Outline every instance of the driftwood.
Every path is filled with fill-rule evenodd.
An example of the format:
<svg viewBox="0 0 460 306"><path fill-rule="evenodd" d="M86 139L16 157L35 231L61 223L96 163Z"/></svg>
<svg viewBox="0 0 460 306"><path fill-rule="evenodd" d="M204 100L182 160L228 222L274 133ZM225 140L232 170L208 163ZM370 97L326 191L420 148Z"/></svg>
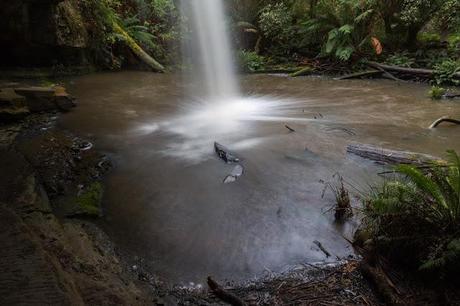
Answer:
<svg viewBox="0 0 460 306"><path fill-rule="evenodd" d="M460 120L452 119L445 116L438 119L431 124L429 128L431 129L435 128L439 125L444 122L452 123L455 124L460 125Z"/></svg>
<svg viewBox="0 0 460 306"><path fill-rule="evenodd" d="M355 73L347 74L340 77L337 77L336 80L357 79L355 78L357 78L373 76L381 75L382 73L382 71L378 70L367 70L369 71L364 71Z"/></svg>
<svg viewBox="0 0 460 306"><path fill-rule="evenodd" d="M123 38L123 40L130 49L141 61L147 65L153 70L159 72L164 72L165 68L159 63L144 51L128 33L118 24L114 22L113 28L115 32Z"/></svg>
<svg viewBox="0 0 460 306"><path fill-rule="evenodd" d="M422 76L429 77L433 77L435 73L434 70L417 68L409 68L390 65L383 64L371 61L371 62L366 63L371 67L377 69L382 69L386 71L396 71L394 72L409 74ZM457 78L460 78L460 72L456 72L453 76Z"/></svg>
<svg viewBox="0 0 460 306"><path fill-rule="evenodd" d="M408 164L418 166L423 166L432 165L433 163L440 164L446 163L441 159L437 157L430 155L406 151L401 151L386 149L370 145L360 144L353 144L347 146L347 152L351 153L364 158L372 160L379 163L386 164Z"/></svg>
<svg viewBox="0 0 460 306"><path fill-rule="evenodd" d="M240 298L224 289L215 281L210 277L207 278L207 283L213 294L222 301L234 306L246 306L246 303L240 299Z"/></svg>

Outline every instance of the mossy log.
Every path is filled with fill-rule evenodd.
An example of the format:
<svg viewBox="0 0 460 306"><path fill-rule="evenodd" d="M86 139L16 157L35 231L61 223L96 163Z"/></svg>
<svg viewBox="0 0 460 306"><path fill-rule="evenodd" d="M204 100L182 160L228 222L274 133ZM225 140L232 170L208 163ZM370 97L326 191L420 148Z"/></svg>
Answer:
<svg viewBox="0 0 460 306"><path fill-rule="evenodd" d="M301 76L310 75L313 71L314 69L310 66L306 66L308 67L304 67L298 70L293 73L290 74L291 77L297 77Z"/></svg>
<svg viewBox="0 0 460 306"><path fill-rule="evenodd" d="M359 78L375 76L379 76L382 75L383 72L379 70L367 70L369 71L364 71L348 74L338 77L335 79L338 80L355 79Z"/></svg>
<svg viewBox="0 0 460 306"><path fill-rule="evenodd" d="M347 152L351 153L364 158L369 159L382 164L408 164L418 166L427 166L435 164L445 164L445 162L440 158L431 155L425 154L406 151L400 151L387 149L374 146L370 145L360 144L353 144L347 146Z"/></svg>
<svg viewBox="0 0 460 306"><path fill-rule="evenodd" d="M121 36L126 44L131 50L141 61L147 65L153 70L159 72L164 72L165 68L158 62L143 50L129 34L118 24L115 22L113 27L115 32Z"/></svg>

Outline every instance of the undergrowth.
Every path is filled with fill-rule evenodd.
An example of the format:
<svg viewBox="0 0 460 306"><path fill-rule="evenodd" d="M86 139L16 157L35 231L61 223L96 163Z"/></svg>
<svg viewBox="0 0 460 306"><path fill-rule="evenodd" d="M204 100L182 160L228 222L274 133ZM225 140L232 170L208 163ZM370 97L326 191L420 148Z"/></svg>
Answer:
<svg viewBox="0 0 460 306"><path fill-rule="evenodd" d="M395 168L397 174L392 179L388 179L381 185L374 188L368 193L364 203L364 230L368 231L377 251L395 261L422 272L442 278L454 275L460 271L460 158L456 152L448 151L446 165L434 164L430 167L423 169L408 165L401 165Z"/></svg>

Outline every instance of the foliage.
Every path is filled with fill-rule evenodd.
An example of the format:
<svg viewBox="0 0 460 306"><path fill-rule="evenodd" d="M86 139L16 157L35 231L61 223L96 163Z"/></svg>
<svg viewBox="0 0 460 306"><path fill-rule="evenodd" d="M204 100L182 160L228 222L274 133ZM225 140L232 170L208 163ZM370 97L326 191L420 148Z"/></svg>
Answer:
<svg viewBox="0 0 460 306"><path fill-rule="evenodd" d="M139 24L144 27L146 31L151 35L153 44L148 43L147 45L152 53L158 58L163 61L172 63L176 57L176 59L180 57L179 50L181 35L181 20L178 9L173 0L135 0L134 15L140 20Z"/></svg>
<svg viewBox="0 0 460 306"><path fill-rule="evenodd" d="M295 32L292 26L293 22L293 17L289 8L289 7L282 2L274 4L270 4L261 10L258 22L260 30L264 38L270 41L270 50L275 53L287 55L292 48L293 44L293 40L295 36Z"/></svg>
<svg viewBox="0 0 460 306"><path fill-rule="evenodd" d="M319 181L324 184L324 188L322 193L322 197L324 197L327 190L330 190L334 195L336 204L334 208L335 210L335 220L340 221L344 219L353 215L351 204L350 196L348 191L345 187L343 177L337 173L333 175L334 180L335 178L337 182L329 182Z"/></svg>
<svg viewBox="0 0 460 306"><path fill-rule="evenodd" d="M460 81L455 79L455 74L460 71L460 63L451 59L448 59L434 66L435 78L435 82L437 85L448 84L453 84L457 85L460 84Z"/></svg>
<svg viewBox="0 0 460 306"><path fill-rule="evenodd" d="M150 33L147 25L142 25L140 21L136 16L132 16L122 20L120 24L127 33L140 44L149 48L150 49L155 49L156 47L154 40L155 39L154 35ZM124 38L118 35L116 36L123 41Z"/></svg>
<svg viewBox="0 0 460 306"><path fill-rule="evenodd" d="M415 63L415 58L411 57L409 53L407 52L403 52L401 53L396 53L390 56L386 59L386 63L391 64L389 65L394 65L402 67L412 67Z"/></svg>
<svg viewBox="0 0 460 306"><path fill-rule="evenodd" d="M246 51L241 49L238 53L238 57L240 66L243 71L250 72L254 72L263 69L263 68L265 64L265 59L264 57L259 55L255 52Z"/></svg>
<svg viewBox="0 0 460 306"><path fill-rule="evenodd" d="M365 208L366 224L379 248L391 254L396 254L395 258L417 264L419 269L434 272L441 274L446 272L446 264L452 260L460 258L460 250L458 246L460 218L460 158L456 152L448 150L448 162L444 165L434 165L430 168L422 170L413 166L405 165L397 166L396 171L401 175L383 183L381 187L374 188L365 201Z"/></svg>
<svg viewBox="0 0 460 306"><path fill-rule="evenodd" d="M429 92L429 95L432 99L437 100L442 99L442 98L446 92L447 91L443 88L438 86L432 86L432 87Z"/></svg>
<svg viewBox="0 0 460 306"><path fill-rule="evenodd" d="M376 11L372 8L371 1L347 1L323 0L318 3L316 10L318 15L314 18L306 21L302 24L302 32L312 41L319 37L319 43L322 44L322 53L328 55L332 55L342 61L346 61L350 59L354 53L362 52L365 48L370 46L370 41L373 31L373 24Z"/></svg>
<svg viewBox="0 0 460 306"><path fill-rule="evenodd" d="M83 16L86 21L86 25L88 36L90 53L93 61L106 68L112 69L120 67L120 61L113 56L113 46L117 40L117 38L113 30L113 23L119 19L116 11L120 6L120 2L113 0L81 0L79 4Z"/></svg>

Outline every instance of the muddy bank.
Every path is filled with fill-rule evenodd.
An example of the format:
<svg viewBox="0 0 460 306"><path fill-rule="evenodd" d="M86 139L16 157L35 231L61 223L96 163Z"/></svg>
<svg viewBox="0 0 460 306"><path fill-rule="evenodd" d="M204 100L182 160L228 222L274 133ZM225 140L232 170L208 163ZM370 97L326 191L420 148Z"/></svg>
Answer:
<svg viewBox="0 0 460 306"><path fill-rule="evenodd" d="M138 280L137 274L131 273L120 260L113 245L105 234L87 218L96 217L101 214L100 201L103 190L100 180L106 171L110 168L110 164L105 157L90 148L91 144L75 136L56 129L54 123L58 115L53 109L50 113L36 112L12 123L0 125L0 236L0 303L4 305L29 304L89 305L128 305L151 304L154 299L152 290Z"/></svg>

